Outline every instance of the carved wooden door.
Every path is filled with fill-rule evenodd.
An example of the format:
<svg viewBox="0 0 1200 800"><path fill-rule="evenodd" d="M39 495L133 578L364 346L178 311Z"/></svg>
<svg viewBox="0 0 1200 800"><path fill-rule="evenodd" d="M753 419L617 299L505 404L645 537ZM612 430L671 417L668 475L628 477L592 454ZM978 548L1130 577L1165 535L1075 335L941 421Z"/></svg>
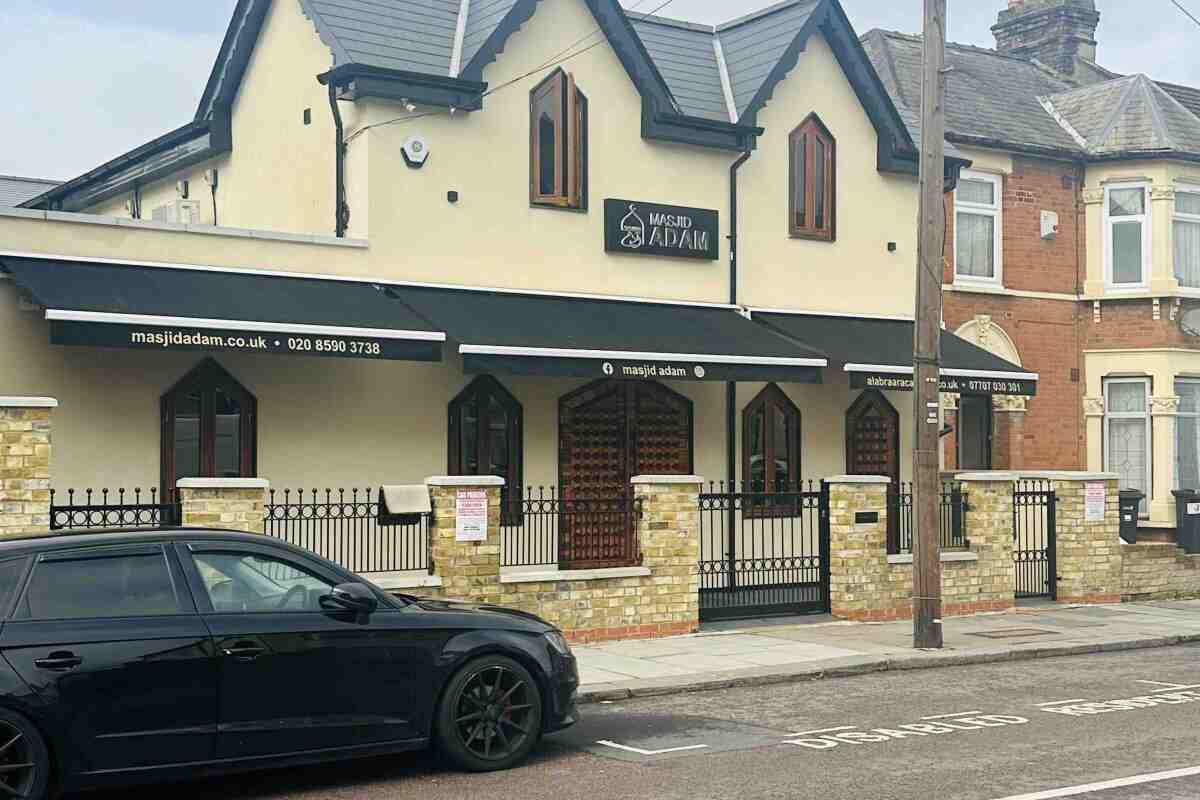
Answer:
<svg viewBox="0 0 1200 800"><path fill-rule="evenodd" d="M894 541L899 531L900 516L897 502L900 490L899 414L894 407L880 392L869 390L863 393L849 409L846 416L846 469L848 474L887 476L891 481L888 521L889 535Z"/></svg>
<svg viewBox="0 0 1200 800"><path fill-rule="evenodd" d="M635 563L640 555L634 545L630 479L637 474L686 474L692 472L692 408L689 400L656 383L601 380L568 395L560 401L559 437L560 441L560 561L567 566L584 569Z"/></svg>

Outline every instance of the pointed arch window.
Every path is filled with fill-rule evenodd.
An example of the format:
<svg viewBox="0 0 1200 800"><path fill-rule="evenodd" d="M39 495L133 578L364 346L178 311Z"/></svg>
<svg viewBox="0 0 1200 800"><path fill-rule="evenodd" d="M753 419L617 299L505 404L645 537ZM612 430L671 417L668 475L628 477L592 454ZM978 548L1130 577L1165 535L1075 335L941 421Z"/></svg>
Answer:
<svg viewBox="0 0 1200 800"><path fill-rule="evenodd" d="M474 380L449 404L449 475L492 475L506 479L502 492L502 507L506 520L512 513L519 513L519 508L510 509L510 498L515 502L521 499L523 466L522 447L523 411L521 404L493 376L483 375Z"/></svg>
<svg viewBox="0 0 1200 800"><path fill-rule="evenodd" d="M254 477L256 473L256 448L257 426L256 398L213 359L205 359L161 397L161 481L164 496L171 496L179 479L191 477Z"/></svg>
<svg viewBox="0 0 1200 800"><path fill-rule="evenodd" d="M560 68L554 71L531 91L530 98L530 199L532 204L584 210L587 206L587 149L588 105L586 96L576 86L573 76Z"/></svg>
<svg viewBox="0 0 1200 800"><path fill-rule="evenodd" d="M743 479L747 484L747 491L771 493L797 491L800 480L801 436L801 415L799 410L776 384L767 385L743 410Z"/></svg>
<svg viewBox="0 0 1200 800"><path fill-rule="evenodd" d="M789 138L790 158L789 202L789 232L792 237L828 241L835 240L836 224L836 141L816 114L812 114L792 132Z"/></svg>

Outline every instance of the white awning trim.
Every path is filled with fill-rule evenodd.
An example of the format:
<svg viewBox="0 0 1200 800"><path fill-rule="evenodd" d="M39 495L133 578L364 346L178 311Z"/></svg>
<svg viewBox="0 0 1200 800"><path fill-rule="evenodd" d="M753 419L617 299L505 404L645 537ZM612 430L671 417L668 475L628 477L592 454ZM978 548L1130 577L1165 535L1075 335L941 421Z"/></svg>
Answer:
<svg viewBox="0 0 1200 800"><path fill-rule="evenodd" d="M1040 376L1036 373L942 368L939 373L947 376L958 377L1021 380L1038 381ZM846 364L843 370L847 372L882 373L906 375L911 375L914 369L910 366L856 364Z"/></svg>
<svg viewBox="0 0 1200 800"><path fill-rule="evenodd" d="M461 354L512 356L544 358L565 358L607 360L680 361L708 363L770 365L778 366L823 367L828 365L827 360L819 358L794 358L776 357L624 351L499 346L462 344L458 349Z"/></svg>
<svg viewBox="0 0 1200 800"><path fill-rule="evenodd" d="M258 332L289 333L319 336L341 336L420 341L445 341L447 336L444 332L351 327L204 318L181 317L51 309L46 309L45 316L47 320L180 328L223 329Z"/></svg>

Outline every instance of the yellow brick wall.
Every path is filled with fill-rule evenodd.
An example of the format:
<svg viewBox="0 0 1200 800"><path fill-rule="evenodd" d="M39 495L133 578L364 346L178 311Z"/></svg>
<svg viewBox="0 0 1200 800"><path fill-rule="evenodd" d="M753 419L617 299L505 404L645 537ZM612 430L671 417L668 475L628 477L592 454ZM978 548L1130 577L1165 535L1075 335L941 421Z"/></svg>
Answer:
<svg viewBox="0 0 1200 800"><path fill-rule="evenodd" d="M1200 597L1200 555L1189 555L1173 543L1142 543L1133 545L1119 544L1122 557L1122 576L1121 593L1123 601L1137 601L1175 599L1190 599Z"/></svg>
<svg viewBox="0 0 1200 800"><path fill-rule="evenodd" d="M51 407L0 407L0 538L48 531L50 522L50 489Z"/></svg>
<svg viewBox="0 0 1200 800"><path fill-rule="evenodd" d="M233 530L263 534L264 528L265 488L180 488L179 493L182 509L182 526L187 527Z"/></svg>
<svg viewBox="0 0 1200 800"><path fill-rule="evenodd" d="M1122 553L1118 535L1119 522L1117 480L1103 480L1106 485L1106 507L1104 520L1091 522L1085 520L1084 497L1087 480L1056 480L1054 486L1058 500L1056 514L1056 562L1058 578L1057 601L1072 603L1114 603L1120 601L1122 594Z"/></svg>

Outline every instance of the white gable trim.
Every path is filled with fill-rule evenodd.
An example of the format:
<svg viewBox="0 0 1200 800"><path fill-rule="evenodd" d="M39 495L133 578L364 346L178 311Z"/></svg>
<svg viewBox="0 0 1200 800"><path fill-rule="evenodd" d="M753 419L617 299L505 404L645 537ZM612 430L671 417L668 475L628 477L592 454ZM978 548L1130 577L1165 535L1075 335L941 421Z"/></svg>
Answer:
<svg viewBox="0 0 1200 800"><path fill-rule="evenodd" d="M460 76L466 28L470 7L471 0L461 0L457 21L452 53L449 69L449 77L455 78Z"/></svg>
<svg viewBox="0 0 1200 800"><path fill-rule="evenodd" d="M739 117L733 93L729 72L722 45L719 38L714 35L713 40L713 47L719 71L723 94L730 120L735 125L738 121Z"/></svg>

